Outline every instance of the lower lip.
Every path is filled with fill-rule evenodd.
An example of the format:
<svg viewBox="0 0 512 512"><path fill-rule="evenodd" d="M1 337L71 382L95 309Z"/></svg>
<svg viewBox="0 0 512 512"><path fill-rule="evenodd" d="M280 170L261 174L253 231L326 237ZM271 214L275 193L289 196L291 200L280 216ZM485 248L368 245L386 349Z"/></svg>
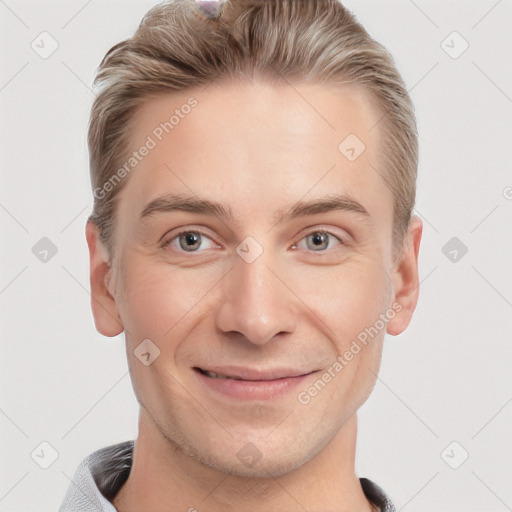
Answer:
<svg viewBox="0 0 512 512"><path fill-rule="evenodd" d="M225 379L208 377L198 370L194 370L202 384L208 388L216 392L229 397L241 400L269 400L284 396L290 392L306 380L312 373L295 377L281 378L279 379L254 381L231 379Z"/></svg>

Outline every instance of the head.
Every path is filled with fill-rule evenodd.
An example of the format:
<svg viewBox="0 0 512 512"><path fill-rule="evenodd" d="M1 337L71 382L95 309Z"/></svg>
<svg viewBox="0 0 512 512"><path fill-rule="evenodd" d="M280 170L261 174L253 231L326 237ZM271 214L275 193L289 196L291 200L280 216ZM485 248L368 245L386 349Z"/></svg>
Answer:
<svg viewBox="0 0 512 512"><path fill-rule="evenodd" d="M209 466L231 473L253 475L288 473L319 453L355 414L375 385L385 332L395 335L407 328L418 299L417 261L422 223L413 215L418 149L413 105L391 57L337 0L228 0L217 18L202 15L190 0L178 0L158 5L147 13L133 37L113 47L102 60L96 81L99 90L92 109L89 132L91 178L95 201L86 229L91 261L92 307L97 329L108 337L124 332L134 392L152 428L184 453ZM204 370L250 378L301 375L270 399L255 391L252 399L229 396L218 390ZM261 456L257 464L246 465L239 453L256 448Z"/></svg>

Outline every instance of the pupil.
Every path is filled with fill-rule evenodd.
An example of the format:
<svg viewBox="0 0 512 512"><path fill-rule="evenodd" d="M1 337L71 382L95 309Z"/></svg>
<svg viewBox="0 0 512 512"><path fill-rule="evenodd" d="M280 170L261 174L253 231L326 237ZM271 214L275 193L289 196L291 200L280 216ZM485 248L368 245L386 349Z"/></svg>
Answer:
<svg viewBox="0 0 512 512"><path fill-rule="evenodd" d="M318 248L319 247L325 245L326 239L326 234L317 232L319 233L317 233L313 234L312 237L314 246Z"/></svg>
<svg viewBox="0 0 512 512"><path fill-rule="evenodd" d="M191 248L195 248L194 245L197 246L197 243L199 238L198 234L192 232L185 235L185 247L182 247L186 250Z"/></svg>

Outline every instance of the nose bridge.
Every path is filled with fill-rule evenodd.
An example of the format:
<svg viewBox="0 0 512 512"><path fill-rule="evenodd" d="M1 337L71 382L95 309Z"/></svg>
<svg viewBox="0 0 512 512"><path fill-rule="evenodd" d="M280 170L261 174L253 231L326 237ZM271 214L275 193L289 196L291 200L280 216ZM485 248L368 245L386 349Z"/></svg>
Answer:
<svg viewBox="0 0 512 512"><path fill-rule="evenodd" d="M288 289L274 273L278 273L276 260L270 252L264 251L253 260L244 257L243 251L244 247L243 242L239 248L241 256L236 258L233 269L226 277L222 302L217 319L218 327L224 332L238 332L253 344L265 344L280 332L293 332L296 323L293 307L292 295ZM245 247L247 255L253 248L249 246Z"/></svg>

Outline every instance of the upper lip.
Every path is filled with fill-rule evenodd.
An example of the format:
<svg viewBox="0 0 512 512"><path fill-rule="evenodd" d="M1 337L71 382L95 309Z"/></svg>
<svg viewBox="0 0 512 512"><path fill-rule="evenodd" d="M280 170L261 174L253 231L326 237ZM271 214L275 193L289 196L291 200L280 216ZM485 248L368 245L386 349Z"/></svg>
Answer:
<svg viewBox="0 0 512 512"><path fill-rule="evenodd" d="M278 368L264 369L234 366L214 366L200 367L195 367L198 369L211 372L233 378L236 378L244 380L271 380L283 378L287 378L301 376L310 373L315 370L302 370L294 368L288 368L282 367Z"/></svg>

